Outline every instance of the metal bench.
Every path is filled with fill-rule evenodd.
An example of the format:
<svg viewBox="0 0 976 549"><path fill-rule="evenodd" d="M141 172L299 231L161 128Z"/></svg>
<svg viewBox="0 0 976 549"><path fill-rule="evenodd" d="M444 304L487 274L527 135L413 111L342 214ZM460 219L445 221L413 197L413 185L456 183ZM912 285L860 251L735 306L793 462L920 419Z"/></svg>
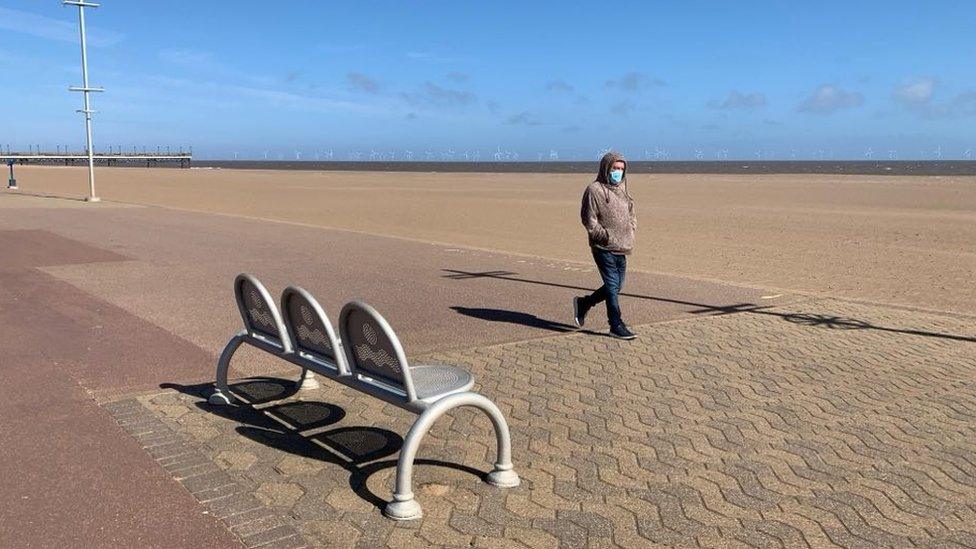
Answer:
<svg viewBox="0 0 976 549"><path fill-rule="evenodd" d="M496 405L483 395L470 391L475 379L467 372L455 366L439 365L409 365L397 336L383 317L367 304L356 301L345 304L339 316L339 340L320 304L306 291L297 287L287 287L281 298L283 316L279 312L265 287L251 275L241 274L234 280L235 295L245 328L232 337L221 354L216 370L216 390L208 399L214 405L231 404L232 398L227 379L230 362L239 345L246 343L284 359L300 367L302 372L297 383L303 388L318 387L312 372L419 415L404 439L397 465L395 489L392 500L384 508L384 515L395 520L420 519L422 511L412 492L412 467L422 438L438 418L451 409L463 406L472 406L484 412L493 423L497 444L497 458L493 469L486 477L486 482L499 487L515 487L521 482L512 465L510 434L506 420Z"/></svg>

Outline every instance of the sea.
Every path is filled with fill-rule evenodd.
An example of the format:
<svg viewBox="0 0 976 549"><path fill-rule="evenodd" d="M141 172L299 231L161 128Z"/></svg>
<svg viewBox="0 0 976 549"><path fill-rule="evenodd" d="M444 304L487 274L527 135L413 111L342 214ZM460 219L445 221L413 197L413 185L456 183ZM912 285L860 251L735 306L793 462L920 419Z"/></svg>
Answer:
<svg viewBox="0 0 976 549"><path fill-rule="evenodd" d="M634 174L822 174L851 175L921 175L976 176L976 160L757 160L712 160L648 161L628 161L628 172ZM416 172L427 173L553 173L577 174L594 173L598 167L598 161L484 161L479 162L459 161L314 161L292 160L201 160L193 159L188 166L193 169L303 170L318 171ZM96 165L118 167L147 167L147 160L96 159ZM65 160L44 159L15 162L18 163L65 165ZM180 168L180 162L159 161L150 166ZM84 162L70 162L77 167Z"/></svg>
<svg viewBox="0 0 976 549"><path fill-rule="evenodd" d="M976 160L884 161L723 161L632 161L628 163L628 172L647 174L816 174L860 175L976 175ZM598 167L598 161L510 162L464 162L460 161L440 162L416 161L324 161L194 160L191 167L215 169L346 171L449 173L554 173L579 174L595 172Z"/></svg>

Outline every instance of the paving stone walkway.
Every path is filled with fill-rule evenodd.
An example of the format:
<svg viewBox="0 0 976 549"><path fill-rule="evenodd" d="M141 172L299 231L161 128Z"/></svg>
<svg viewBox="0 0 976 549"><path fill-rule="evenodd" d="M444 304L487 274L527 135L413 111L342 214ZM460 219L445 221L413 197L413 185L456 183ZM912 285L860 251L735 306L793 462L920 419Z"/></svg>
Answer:
<svg viewBox="0 0 976 549"><path fill-rule="evenodd" d="M421 522L395 523L381 517L381 506L391 495L398 446L415 416L325 380L317 390L293 394L290 385L275 377L239 382L236 390L257 405L215 409L204 402L210 386L175 386L102 404L160 463L251 547L411 547L442 546L519 547L702 546L976 547L976 320L823 298L803 302L639 327L640 339L626 343L586 332L414 359L462 364L477 376L476 389L495 400L511 423L516 467L524 484L504 491L479 481L493 459L494 441L489 421L475 411L457 410L438 421L421 447L413 485L426 515Z"/></svg>

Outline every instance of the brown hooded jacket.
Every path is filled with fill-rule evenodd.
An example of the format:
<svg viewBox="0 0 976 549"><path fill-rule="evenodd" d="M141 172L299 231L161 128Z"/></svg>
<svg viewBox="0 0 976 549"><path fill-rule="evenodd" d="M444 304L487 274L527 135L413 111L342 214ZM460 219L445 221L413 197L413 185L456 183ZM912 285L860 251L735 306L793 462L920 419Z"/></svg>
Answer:
<svg viewBox="0 0 976 549"><path fill-rule="evenodd" d="M581 220L587 231L590 246L596 248L620 254L630 254L635 243L636 219L633 200L627 191L626 159L617 152L609 152L602 157L596 180L587 187L583 194L581 208ZM610 182L610 171L616 161L625 161L624 177L621 183L615 185Z"/></svg>

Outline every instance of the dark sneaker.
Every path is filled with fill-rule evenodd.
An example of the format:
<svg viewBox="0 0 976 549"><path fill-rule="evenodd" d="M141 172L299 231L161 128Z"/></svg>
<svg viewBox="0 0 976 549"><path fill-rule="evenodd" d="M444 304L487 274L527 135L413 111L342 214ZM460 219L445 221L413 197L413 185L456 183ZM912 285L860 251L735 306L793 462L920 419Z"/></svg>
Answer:
<svg viewBox="0 0 976 549"><path fill-rule="evenodd" d="M629 330L626 325L622 324L620 326L616 327L610 329L610 335L616 338L626 340L633 340L638 336Z"/></svg>
<svg viewBox="0 0 976 549"><path fill-rule="evenodd" d="M574 320L577 327L582 328L585 323L585 317L588 311L588 307L583 302L583 298L579 297L573 297Z"/></svg>

